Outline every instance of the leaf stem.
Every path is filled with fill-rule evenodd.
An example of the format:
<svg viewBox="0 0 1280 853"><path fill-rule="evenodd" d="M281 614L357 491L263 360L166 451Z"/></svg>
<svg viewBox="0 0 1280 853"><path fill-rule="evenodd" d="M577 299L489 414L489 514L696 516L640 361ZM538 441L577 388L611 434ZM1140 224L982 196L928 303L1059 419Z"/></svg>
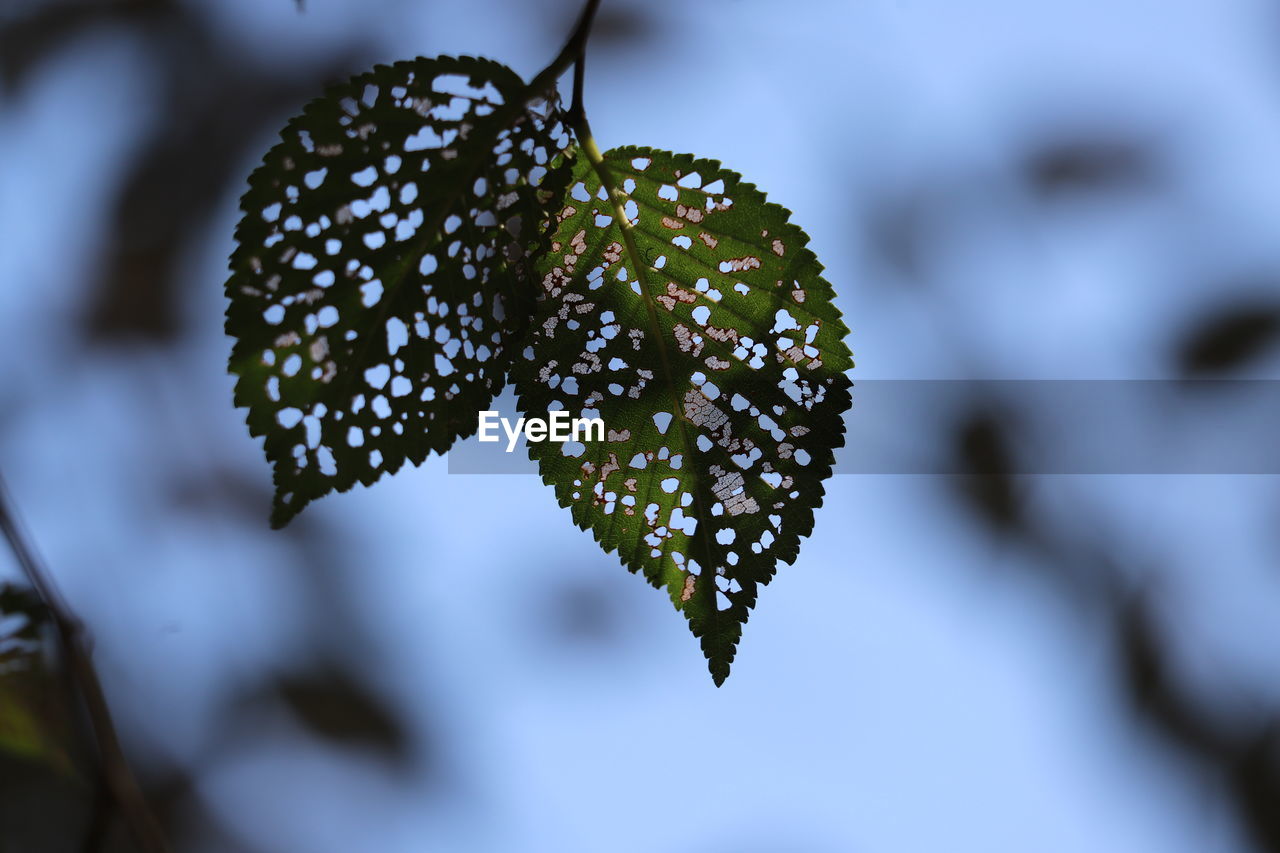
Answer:
<svg viewBox="0 0 1280 853"><path fill-rule="evenodd" d="M50 614L69 675L90 722L103 784L128 826L140 851L144 853L168 853L169 849L157 821L151 812L123 753L101 685L97 677L84 636L82 623L75 617L24 537L2 478L0 478L0 527L30 586Z"/></svg>
<svg viewBox="0 0 1280 853"><path fill-rule="evenodd" d="M586 54L584 49L578 56L574 65L574 82L572 100L568 114L570 123L575 123L581 117L585 122L584 100L583 96Z"/></svg>
<svg viewBox="0 0 1280 853"><path fill-rule="evenodd" d="M593 20L602 0L587 0L573 30L558 55L529 84L530 90L539 93L550 89L560 77L572 66L580 62L584 55ZM579 77L575 77L575 93L580 87ZM575 107L579 103L575 94ZM578 74L582 74L580 64Z"/></svg>

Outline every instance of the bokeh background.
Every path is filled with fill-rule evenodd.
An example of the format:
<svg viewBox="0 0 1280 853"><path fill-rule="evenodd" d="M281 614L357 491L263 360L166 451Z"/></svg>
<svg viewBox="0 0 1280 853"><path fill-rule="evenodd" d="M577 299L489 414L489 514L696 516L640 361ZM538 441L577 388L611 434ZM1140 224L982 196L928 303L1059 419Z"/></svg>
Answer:
<svg viewBox="0 0 1280 853"><path fill-rule="evenodd" d="M579 9L569 0L311 0L301 12L291 0L2 0L0 27L0 466L31 537L94 640L96 661L130 758L177 850L204 853L495 851L730 853L884 851L1280 851L1280 484L1274 476L1024 476L1010 460L1020 441L1053 439L1020 399L975 394L968 405L912 425L912 440L980 476L836 475L800 558L763 591L727 685L716 690L680 614L573 526L537 477L451 475L444 459L314 506L283 533L268 530L269 469L231 402L222 284L244 181L285 120L328 83L382 61L441 53L488 54L531 76L553 56ZM809 0L606 1L590 49L586 104L600 144L644 144L719 158L794 211L840 295L861 380L1274 378L1280 357L1280 7L1270 0ZM94 795L59 769L10 758L0 762L0 851L78 851ZM1206 433L1252 410L1246 394L1218 389L1176 416ZM6 553L0 579L21 580Z"/></svg>

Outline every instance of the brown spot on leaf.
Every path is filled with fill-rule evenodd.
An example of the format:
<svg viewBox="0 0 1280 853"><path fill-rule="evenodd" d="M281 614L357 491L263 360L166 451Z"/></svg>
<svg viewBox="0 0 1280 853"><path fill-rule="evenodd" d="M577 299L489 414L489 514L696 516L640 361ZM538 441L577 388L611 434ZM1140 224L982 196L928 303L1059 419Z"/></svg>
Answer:
<svg viewBox="0 0 1280 853"><path fill-rule="evenodd" d="M703 347L702 341L695 341L693 332L687 326L682 323L677 323L673 330L677 343L681 351L689 353L694 357L698 357Z"/></svg>
<svg viewBox="0 0 1280 853"><path fill-rule="evenodd" d="M723 503L728 514L734 516L746 513L755 513L759 511L759 506L755 499L745 494L745 481L741 472L735 471L726 471L719 466L713 465L710 470L711 474L718 479L712 487L713 494Z"/></svg>
<svg viewBox="0 0 1280 853"><path fill-rule="evenodd" d="M723 328L709 325L704 328L705 334L714 340L721 342L732 342L736 344L739 338L739 332L733 328Z"/></svg>
<svg viewBox="0 0 1280 853"><path fill-rule="evenodd" d="M318 364L325 360L329 352L329 346L327 336L322 335L312 341L309 348L309 352L312 361Z"/></svg>
<svg viewBox="0 0 1280 853"><path fill-rule="evenodd" d="M688 222L696 224L702 221L704 217L704 212L696 207L691 207L681 204L677 206L677 215L687 220Z"/></svg>
<svg viewBox="0 0 1280 853"><path fill-rule="evenodd" d="M622 469L615 454L610 452L608 462L601 466L599 478L601 482L605 481L612 473Z"/></svg>
<svg viewBox="0 0 1280 853"><path fill-rule="evenodd" d="M666 290L668 295L684 303L693 303L697 301L697 296L693 293L679 287L673 282L668 282Z"/></svg>
<svg viewBox="0 0 1280 853"><path fill-rule="evenodd" d="M695 425L713 431L717 430L728 422L728 416L711 402L702 392L696 389L691 389L685 393L684 402L684 409L686 418Z"/></svg>

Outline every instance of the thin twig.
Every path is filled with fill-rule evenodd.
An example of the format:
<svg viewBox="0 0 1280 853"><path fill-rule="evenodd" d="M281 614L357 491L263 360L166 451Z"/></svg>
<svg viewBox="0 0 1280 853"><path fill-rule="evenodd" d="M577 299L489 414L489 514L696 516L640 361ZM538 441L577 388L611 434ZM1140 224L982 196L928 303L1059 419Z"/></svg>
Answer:
<svg viewBox="0 0 1280 853"><path fill-rule="evenodd" d="M569 120L571 125L585 120L585 113L583 92L584 86L586 52L584 48L578 55L574 65L574 81L572 99L569 111Z"/></svg>
<svg viewBox="0 0 1280 853"><path fill-rule="evenodd" d="M581 58L584 52L594 18L602 0L587 0L574 28L558 55L530 83L529 89L539 93L550 89L558 78ZM575 77L575 89L578 84Z"/></svg>
<svg viewBox="0 0 1280 853"><path fill-rule="evenodd" d="M89 720L104 785L113 802L128 826L141 853L168 853L169 849L158 823L147 804L123 753L108 706L84 639L83 627L62 598L48 573L44 570L22 532L2 477L0 477L0 527L29 584L47 610L54 625L66 667Z"/></svg>

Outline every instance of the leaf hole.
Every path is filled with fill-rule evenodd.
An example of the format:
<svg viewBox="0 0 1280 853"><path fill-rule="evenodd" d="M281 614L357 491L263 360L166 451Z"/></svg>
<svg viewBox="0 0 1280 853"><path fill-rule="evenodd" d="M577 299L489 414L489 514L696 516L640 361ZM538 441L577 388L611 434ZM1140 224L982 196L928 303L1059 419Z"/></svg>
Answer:
<svg viewBox="0 0 1280 853"><path fill-rule="evenodd" d="M334 476L337 472L336 460L332 451L328 446L320 446L316 451L316 457L322 474L326 476Z"/></svg>
<svg viewBox="0 0 1280 853"><path fill-rule="evenodd" d="M304 185L311 189L316 189L322 185L328 173L327 166L322 168L308 172L304 176Z"/></svg>

